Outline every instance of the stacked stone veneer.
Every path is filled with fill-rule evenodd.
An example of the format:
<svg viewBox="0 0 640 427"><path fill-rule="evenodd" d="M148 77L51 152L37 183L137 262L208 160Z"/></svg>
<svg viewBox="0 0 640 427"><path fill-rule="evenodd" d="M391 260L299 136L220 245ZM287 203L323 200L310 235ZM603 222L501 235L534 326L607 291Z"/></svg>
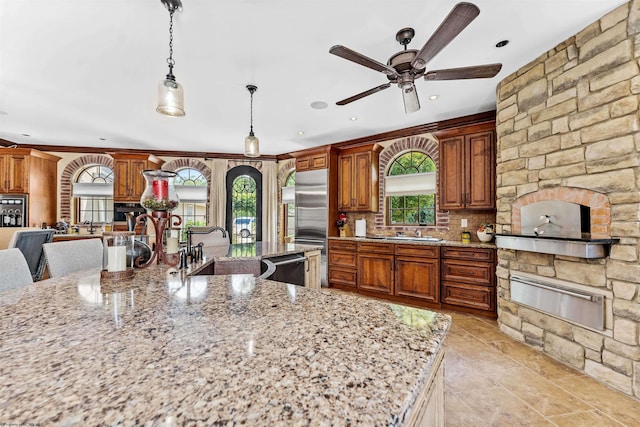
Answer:
<svg viewBox="0 0 640 427"><path fill-rule="evenodd" d="M518 232L520 207L538 200L554 197L591 206L593 236L620 239L607 258L592 260L508 250L498 250L498 316L501 330L513 338L526 342L546 353L627 394L640 398L640 134L639 130L640 58L640 1L635 0L621 6L503 80L497 88L497 122L498 144L497 169L497 227L499 232ZM603 332L586 329L510 302L509 274L515 271L522 271L609 290L613 295L613 330Z"/></svg>

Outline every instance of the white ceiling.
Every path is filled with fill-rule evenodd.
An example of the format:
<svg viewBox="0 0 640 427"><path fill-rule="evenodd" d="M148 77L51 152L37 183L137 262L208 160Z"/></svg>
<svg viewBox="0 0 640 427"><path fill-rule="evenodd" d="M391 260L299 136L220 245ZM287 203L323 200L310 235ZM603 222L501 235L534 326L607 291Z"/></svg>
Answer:
<svg viewBox="0 0 640 427"><path fill-rule="evenodd" d="M625 2L620 0L474 0L481 14L427 66L427 70L502 62L502 71L492 79L438 82L419 80L416 85L422 107L417 113L404 114L400 88L394 87L344 106L335 106L335 102L387 82L385 75L327 53L330 47L339 43L383 63L402 47L395 40L396 31L404 27L415 27L416 35L409 48L419 49L458 1L372 0L183 0L183 10L174 14L174 74L185 90L185 118L168 118L155 112L156 86L167 72L169 13L159 0L0 0L0 138L20 144L192 151L208 153L243 153L243 141L249 130L250 97L245 85L258 85L254 98L254 127L263 154L273 155L495 109L495 87L500 80ZM319 110L309 107L313 101L326 101L328 108ZM505 38L511 42L500 50L494 45ZM427 99L432 93L441 96L436 102Z"/></svg>

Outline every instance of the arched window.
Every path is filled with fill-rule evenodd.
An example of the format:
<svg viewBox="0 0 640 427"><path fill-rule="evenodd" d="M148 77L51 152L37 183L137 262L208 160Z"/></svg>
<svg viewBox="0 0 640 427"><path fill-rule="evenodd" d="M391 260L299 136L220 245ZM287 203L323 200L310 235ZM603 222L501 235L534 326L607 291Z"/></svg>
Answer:
<svg viewBox="0 0 640 427"><path fill-rule="evenodd" d="M184 168L176 171L177 175L174 181L176 192L180 200L180 204L174 213L182 217L182 223L181 228L184 229L189 226L207 226L207 215L208 185L206 177L198 170L191 168Z"/></svg>
<svg viewBox="0 0 640 427"><path fill-rule="evenodd" d="M231 243L250 243L263 240L261 234L262 202L262 175L258 170L250 166L243 165L232 168L227 174L227 230L229 230L231 237Z"/></svg>
<svg viewBox="0 0 640 427"><path fill-rule="evenodd" d="M436 190L436 166L431 157L421 151L409 151L400 155L390 163L385 181L385 194L387 198L387 224L392 225L434 225L436 220L435 196Z"/></svg>
<svg viewBox="0 0 640 427"><path fill-rule="evenodd" d="M113 170L107 166L101 165L91 165L79 171L72 188L72 194L76 203L76 216L75 221L79 223L86 223L90 222L97 223L101 222L105 223L109 223L113 221Z"/></svg>

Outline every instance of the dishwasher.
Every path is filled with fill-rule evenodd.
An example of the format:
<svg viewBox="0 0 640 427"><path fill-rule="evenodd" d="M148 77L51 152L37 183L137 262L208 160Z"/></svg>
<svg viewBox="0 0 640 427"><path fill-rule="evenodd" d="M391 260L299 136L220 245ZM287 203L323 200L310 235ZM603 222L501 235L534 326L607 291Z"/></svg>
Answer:
<svg viewBox="0 0 640 427"><path fill-rule="evenodd" d="M301 286L305 286L305 273L308 266L308 258L302 254L291 254L263 259L261 265L261 274L258 278L266 279L293 284Z"/></svg>

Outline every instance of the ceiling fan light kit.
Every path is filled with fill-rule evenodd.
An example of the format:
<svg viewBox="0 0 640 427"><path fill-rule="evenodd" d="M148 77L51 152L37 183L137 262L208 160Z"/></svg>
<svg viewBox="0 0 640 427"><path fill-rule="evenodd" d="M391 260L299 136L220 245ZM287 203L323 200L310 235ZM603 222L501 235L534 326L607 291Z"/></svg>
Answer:
<svg viewBox="0 0 640 427"><path fill-rule="evenodd" d="M175 64L173 57L173 15L176 10L182 10L182 5L181 0L161 0L162 4L168 9L170 15L169 40L169 56L167 60L169 71L165 78L158 83L158 103L156 111L161 114L172 117L180 117L185 115L184 102L184 91L181 85L177 82L173 73L173 68Z"/></svg>
<svg viewBox="0 0 640 427"><path fill-rule="evenodd" d="M420 50L406 49L408 45L416 34L413 28L403 28L397 32L396 39L404 49L390 57L386 65L341 45L337 45L330 48L330 53L377 71L381 72L387 76L389 83L378 86L337 102L336 105L345 105L388 88L392 84L396 84L401 89L406 114L420 110L420 105L414 81L422 77L426 80L450 80L484 78L491 78L498 74L502 66L501 64L492 64L439 70L425 71L426 65L479 15L480 11L478 7L471 3L463 2L456 5Z"/></svg>
<svg viewBox="0 0 640 427"><path fill-rule="evenodd" d="M246 87L250 94L250 130L249 135L245 139L245 150L244 155L247 157L259 157L259 139L255 135L253 129L253 95L257 90L257 86L253 85L247 85Z"/></svg>

